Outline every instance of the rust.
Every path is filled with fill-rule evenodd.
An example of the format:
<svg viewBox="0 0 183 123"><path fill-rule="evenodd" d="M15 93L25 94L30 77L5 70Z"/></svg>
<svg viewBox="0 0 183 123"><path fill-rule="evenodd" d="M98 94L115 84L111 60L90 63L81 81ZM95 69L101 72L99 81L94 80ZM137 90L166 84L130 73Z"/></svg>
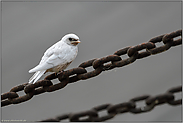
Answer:
<svg viewBox="0 0 183 123"><path fill-rule="evenodd" d="M177 30L177 31L155 37L151 39L147 42L134 46L129 46L121 49L117 51L112 55L109 55L105 57L96 59L96 58L87 61L80 64L79 67L57 73L58 74L54 73L49 75L42 80L39 81L34 84L23 83L23 84L13 87L10 91L1 95L1 101L2 107L5 106L12 104L16 104L27 101L27 100L31 99L34 95L38 95L47 92L51 92L64 88L67 84L79 81L80 80L84 80L98 75L103 71L105 71L113 69L117 67L122 67L124 66L132 63L138 59L140 59L166 51L172 47L177 46L182 44L182 30ZM157 104L163 103L168 101L169 104L173 105L177 105L181 103L182 101L181 99L175 100L171 97L175 93L177 93L172 90L166 93L168 93L165 97L161 97L148 99L147 104L151 104L158 100L160 102ZM24 91L26 94L20 97L16 92L23 91ZM52 85L54 84L50 81L54 79L58 79L60 82L56 84ZM156 47L156 43L158 43L159 42L163 42L163 46ZM95 69L92 71L87 71L86 68L88 67L92 67ZM129 57L125 59L120 58L123 55L128 55ZM146 49L146 51L140 52L138 52L144 49ZM166 98L170 96L166 96L171 95L170 99ZM178 92L181 90L177 90ZM148 109L146 110L150 110L150 108Z"/></svg>
<svg viewBox="0 0 183 123"><path fill-rule="evenodd" d="M146 95L138 96L131 99L127 102L123 102L116 104L109 104L109 103L96 106L88 110L79 112L63 114L54 118L51 118L43 120L41 121L43 122L47 121L48 122L55 121L59 122L63 120L68 119L69 121L80 122L84 122L82 121L89 122L101 122L106 121L113 118L117 115L119 114L130 113L136 114L139 113L144 113L148 112L152 110L157 106L159 106L159 104L168 104L173 106L174 105L181 105L181 103L170 103L175 96L172 94L177 92L181 93L182 89L181 85L177 87L174 87L165 92L166 93L155 95L156 96ZM140 101L142 101L147 102L143 105L145 106L137 106L137 102ZM101 111L105 111L108 113L103 116L98 115ZM183 100L181 99L177 99L181 101ZM86 117L84 120L83 117Z"/></svg>

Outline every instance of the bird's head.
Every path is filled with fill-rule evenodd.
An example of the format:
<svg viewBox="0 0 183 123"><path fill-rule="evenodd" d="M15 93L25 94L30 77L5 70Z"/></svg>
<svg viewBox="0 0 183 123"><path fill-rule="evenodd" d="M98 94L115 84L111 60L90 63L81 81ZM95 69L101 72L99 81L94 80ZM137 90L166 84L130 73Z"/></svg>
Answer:
<svg viewBox="0 0 183 123"><path fill-rule="evenodd" d="M70 45L74 45L75 47L79 42L80 44L79 37L77 35L73 34L69 34L65 35L62 39L62 41L63 41L68 44Z"/></svg>

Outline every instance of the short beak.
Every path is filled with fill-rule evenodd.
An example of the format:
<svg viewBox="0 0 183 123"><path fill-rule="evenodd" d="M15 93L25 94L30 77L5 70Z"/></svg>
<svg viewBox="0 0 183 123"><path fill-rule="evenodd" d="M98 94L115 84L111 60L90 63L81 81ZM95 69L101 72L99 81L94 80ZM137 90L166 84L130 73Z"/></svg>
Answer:
<svg viewBox="0 0 183 123"><path fill-rule="evenodd" d="M77 44L81 42L78 40L79 41L75 41L70 44L78 45Z"/></svg>
<svg viewBox="0 0 183 123"><path fill-rule="evenodd" d="M82 42L78 41L80 40L74 42L77 43L77 44Z"/></svg>

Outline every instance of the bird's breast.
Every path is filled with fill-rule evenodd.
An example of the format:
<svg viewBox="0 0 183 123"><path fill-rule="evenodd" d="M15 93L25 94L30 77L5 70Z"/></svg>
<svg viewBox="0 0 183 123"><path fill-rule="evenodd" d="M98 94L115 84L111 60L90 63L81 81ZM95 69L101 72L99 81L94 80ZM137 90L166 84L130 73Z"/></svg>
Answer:
<svg viewBox="0 0 183 123"><path fill-rule="evenodd" d="M78 52L78 48L76 47L68 47L67 49L63 50L58 54L60 63L59 64L54 66L54 67L47 70L47 72L58 72L63 70L67 68L76 57Z"/></svg>
<svg viewBox="0 0 183 123"><path fill-rule="evenodd" d="M54 67L47 70L46 72L56 72L56 73L61 71L65 69L69 66L71 62L67 62L69 63L61 64L60 64Z"/></svg>

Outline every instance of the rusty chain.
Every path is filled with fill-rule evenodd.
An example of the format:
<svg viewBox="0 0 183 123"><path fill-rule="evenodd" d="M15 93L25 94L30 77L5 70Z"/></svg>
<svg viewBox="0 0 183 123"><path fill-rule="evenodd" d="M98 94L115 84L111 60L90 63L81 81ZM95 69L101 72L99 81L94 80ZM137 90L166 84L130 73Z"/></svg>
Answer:
<svg viewBox="0 0 183 123"><path fill-rule="evenodd" d="M68 120L72 122L100 122L108 120L113 118L118 114L126 113L129 112L135 114L139 113L143 113L148 112L154 109L155 107L156 106L167 103L170 105L181 105L182 103L182 99L175 99L174 93L181 92L182 90L182 86L178 86L170 89L165 93L154 96L146 95L139 96L131 99L127 102L123 102L118 104L111 105L113 104L104 104L97 106L94 107L89 110L75 113L67 113L53 118L46 119L41 121L44 122L59 122L63 120ZM141 107L138 107L136 103L136 102L140 102L138 101L145 101L145 106ZM107 112L107 115L103 116L100 116L98 112L105 111ZM85 119L82 118L84 117Z"/></svg>
<svg viewBox="0 0 183 123"><path fill-rule="evenodd" d="M63 88L69 83L73 83L78 81L81 80L90 79L88 78L94 77L98 75L103 71L111 70L112 69L118 67L122 67L129 64L134 62L136 59L140 59L143 58L163 52L169 49L173 46L181 45L182 43L182 30L177 30L177 31L169 33L170 34L164 34L151 39L147 42L135 46L131 46L123 48L117 51L112 55L109 55L105 57L101 58L94 59L84 62L79 65L79 67L68 70L65 71L58 74L52 73L54 74L49 75L42 80L39 81L34 84L30 84L26 83L13 87L10 91L1 95L1 107L6 106L12 104L16 104L24 102L31 99L34 95L38 95L42 93L48 92L52 92ZM50 81L57 78L60 82L61 83L54 84ZM16 92L23 91L24 89L25 95L19 97L18 93ZM85 68L93 66L94 70L89 72L85 69ZM119 56L125 55L126 53L129 57L130 58L123 59ZM158 47L157 48L155 44L159 42L163 42L163 45ZM138 52L144 49L146 49L146 51L140 52Z"/></svg>

